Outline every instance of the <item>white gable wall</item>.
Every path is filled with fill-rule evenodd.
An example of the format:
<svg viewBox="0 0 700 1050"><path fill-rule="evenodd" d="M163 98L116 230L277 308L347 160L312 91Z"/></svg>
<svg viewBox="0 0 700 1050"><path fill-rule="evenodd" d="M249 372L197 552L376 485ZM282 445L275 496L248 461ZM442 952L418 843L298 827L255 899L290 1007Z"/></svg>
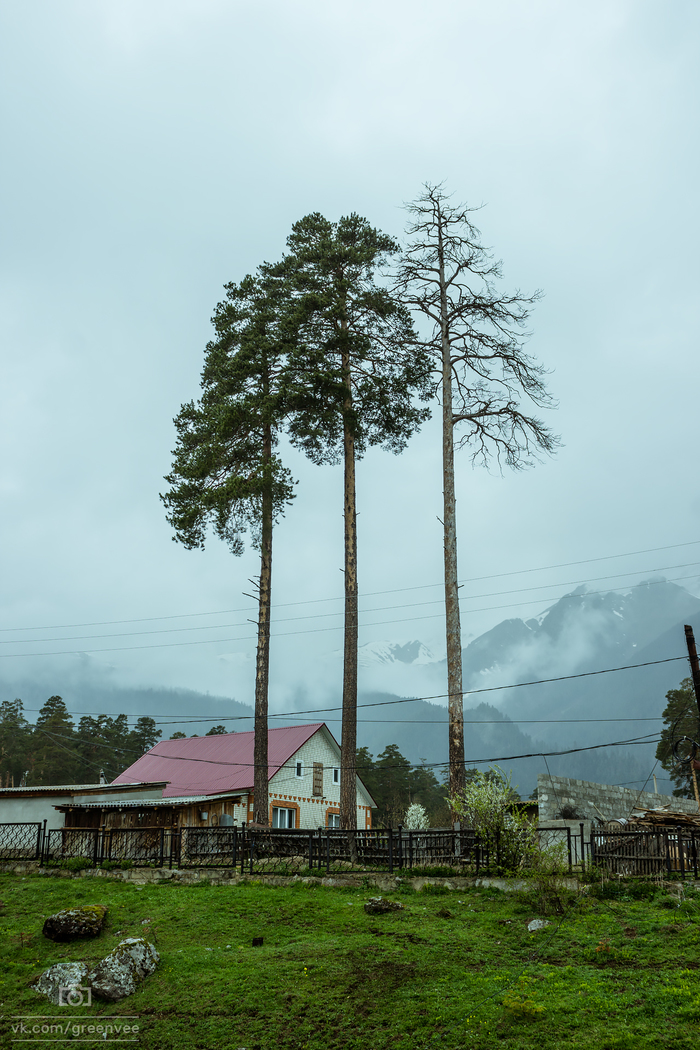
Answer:
<svg viewBox="0 0 700 1050"><path fill-rule="evenodd" d="M269 819L272 824L272 807L291 808L296 812L294 827L309 829L328 826L328 813L339 813L340 795L340 783L333 783L333 768L340 769L340 749L329 732L321 727L270 780L269 787L270 812ZM372 798L357 777L357 828L362 829L371 827ZM323 796L313 796L313 763L321 763L323 767ZM296 777L296 762L302 762L302 777ZM249 819L252 819L252 803L249 812Z"/></svg>

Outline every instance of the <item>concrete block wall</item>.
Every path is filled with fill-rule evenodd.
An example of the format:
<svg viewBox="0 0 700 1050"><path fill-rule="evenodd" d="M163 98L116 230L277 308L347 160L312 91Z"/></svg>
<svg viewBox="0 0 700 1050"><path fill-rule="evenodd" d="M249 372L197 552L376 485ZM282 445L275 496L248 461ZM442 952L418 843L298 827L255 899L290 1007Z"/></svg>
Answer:
<svg viewBox="0 0 700 1050"><path fill-rule="evenodd" d="M613 785L606 785L538 773L539 822L557 820L562 806L571 806L582 820L590 820L594 823L629 816L634 809L651 809L667 806L672 810L692 814L699 813L696 801L649 792L643 792Z"/></svg>

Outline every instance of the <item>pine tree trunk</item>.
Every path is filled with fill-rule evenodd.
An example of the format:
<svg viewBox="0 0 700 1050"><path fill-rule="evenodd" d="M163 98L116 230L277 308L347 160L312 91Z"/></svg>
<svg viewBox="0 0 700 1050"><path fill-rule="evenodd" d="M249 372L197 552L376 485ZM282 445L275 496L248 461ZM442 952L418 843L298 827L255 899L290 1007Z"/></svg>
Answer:
<svg viewBox="0 0 700 1050"><path fill-rule="evenodd" d="M271 464L272 460L272 439L270 425L265 425L263 431L263 452L266 474L262 501L261 530L261 562L259 590L258 638L256 668L254 734L254 822L263 825L269 825L268 778L268 702L271 590L273 512Z"/></svg>
<svg viewBox="0 0 700 1050"><path fill-rule="evenodd" d="M341 743L340 823L342 828L352 830L357 827L356 775L357 697L358 621L357 552L355 475L355 440L347 414L352 408L352 393L349 354L343 352L343 367L346 388L345 405L346 417L344 423L344 480L345 596L344 659Z"/></svg>
<svg viewBox="0 0 700 1050"><path fill-rule="evenodd" d="M448 682L449 754L449 786L451 796L461 792L465 785L462 675L462 658L457 556L456 504L454 474L454 427L453 420L451 350L447 320L447 298L445 282L441 216L438 212L438 244L440 277L442 356L443 494L444 551L446 631L446 651Z"/></svg>

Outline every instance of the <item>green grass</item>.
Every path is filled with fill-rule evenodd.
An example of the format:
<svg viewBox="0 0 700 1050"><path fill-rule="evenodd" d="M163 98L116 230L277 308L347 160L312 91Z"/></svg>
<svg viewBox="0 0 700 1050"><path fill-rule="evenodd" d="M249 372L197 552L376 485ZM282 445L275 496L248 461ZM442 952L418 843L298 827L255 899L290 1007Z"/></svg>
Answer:
<svg viewBox="0 0 700 1050"><path fill-rule="evenodd" d="M3 1029L0 1046L11 1046L9 1014L49 1014L97 1024L102 1014L139 1014L141 1047L267 1050L422 1050L426 1048L517 1048L598 1050L695 1047L700 1036L700 895L681 902L664 891L609 883L603 893L574 896L543 932L528 934L527 923L538 914L532 902L516 895L482 890L391 894L406 910L385 916L367 916L362 904L379 891L298 885L282 888L253 883L228 886L134 885L111 880L0 876L0 919ZM162 964L134 995L116 1004L96 1003L89 1009L55 1008L29 988L34 978L49 965L69 959L99 959L124 936L145 935L156 941ZM101 902L110 907L105 931L96 940L60 946L43 938L43 918L64 907ZM252 947L253 937L264 937L263 947Z"/></svg>

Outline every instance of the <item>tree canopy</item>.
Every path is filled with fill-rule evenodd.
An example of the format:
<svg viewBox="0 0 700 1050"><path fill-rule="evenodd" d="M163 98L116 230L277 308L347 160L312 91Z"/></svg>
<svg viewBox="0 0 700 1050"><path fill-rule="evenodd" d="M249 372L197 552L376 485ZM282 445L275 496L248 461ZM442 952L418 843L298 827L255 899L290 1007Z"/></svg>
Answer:
<svg viewBox="0 0 700 1050"><path fill-rule="evenodd" d="M670 690L666 693L666 706L663 713L664 726L655 755L676 786L673 794L682 797L694 798L694 791L690 763L686 761L679 763L674 756L673 751L674 744L686 737L700 745L700 720L698 708L691 678L684 678L678 688ZM678 748L680 758L688 758L692 749L687 743Z"/></svg>

